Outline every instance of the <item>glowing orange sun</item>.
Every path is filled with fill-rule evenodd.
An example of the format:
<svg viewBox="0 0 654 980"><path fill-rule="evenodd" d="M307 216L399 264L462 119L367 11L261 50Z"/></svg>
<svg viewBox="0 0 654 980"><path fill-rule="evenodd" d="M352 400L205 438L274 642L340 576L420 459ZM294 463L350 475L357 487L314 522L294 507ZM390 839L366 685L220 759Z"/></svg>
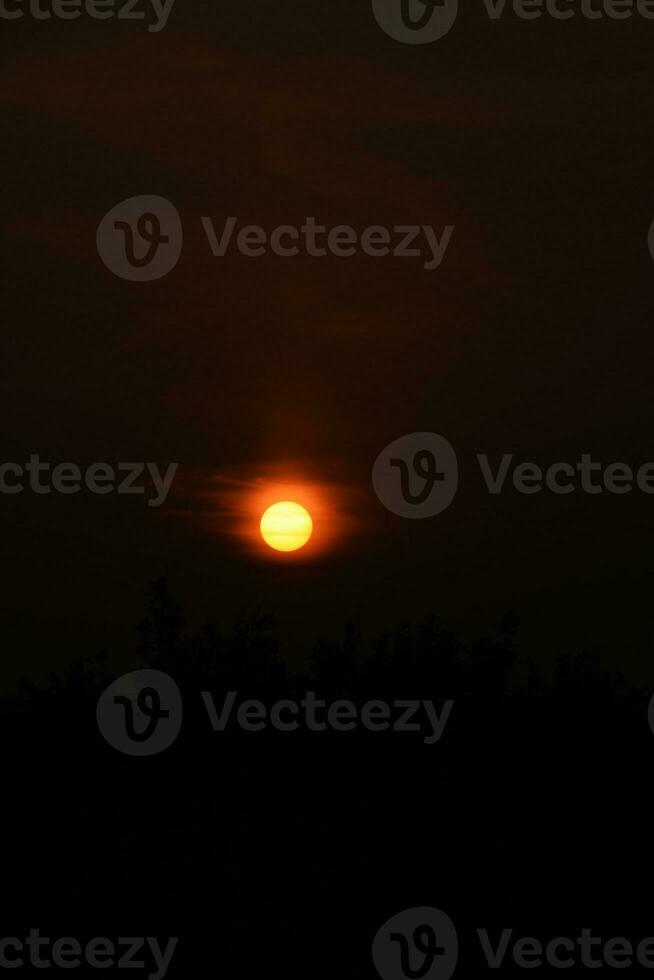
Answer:
<svg viewBox="0 0 654 980"><path fill-rule="evenodd" d="M291 501L282 501L274 504L265 511L260 522L260 530L262 538L272 549L283 552L291 552L302 548L309 540L312 534L313 525L311 516L307 510L299 504Z"/></svg>

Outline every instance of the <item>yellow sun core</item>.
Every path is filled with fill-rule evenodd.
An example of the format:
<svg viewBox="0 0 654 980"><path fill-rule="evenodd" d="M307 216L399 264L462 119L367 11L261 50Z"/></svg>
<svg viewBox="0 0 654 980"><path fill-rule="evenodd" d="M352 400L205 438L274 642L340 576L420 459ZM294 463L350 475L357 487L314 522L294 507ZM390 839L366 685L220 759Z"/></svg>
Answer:
<svg viewBox="0 0 654 980"><path fill-rule="evenodd" d="M305 508L295 502L283 501L274 504L267 509L260 520L260 531L263 539L272 549L283 552L291 552L300 549L307 543L311 536L313 528L311 516Z"/></svg>

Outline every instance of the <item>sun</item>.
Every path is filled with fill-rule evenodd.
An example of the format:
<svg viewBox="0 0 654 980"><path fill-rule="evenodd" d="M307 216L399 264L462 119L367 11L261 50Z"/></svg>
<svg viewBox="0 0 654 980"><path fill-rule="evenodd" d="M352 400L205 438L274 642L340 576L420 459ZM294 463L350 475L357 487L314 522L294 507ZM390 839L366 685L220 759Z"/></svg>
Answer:
<svg viewBox="0 0 654 980"><path fill-rule="evenodd" d="M308 511L299 504L291 501L282 501L274 504L265 511L260 522L260 530L262 538L272 549L283 552L291 552L302 548L309 540L312 534L313 526L312 519Z"/></svg>

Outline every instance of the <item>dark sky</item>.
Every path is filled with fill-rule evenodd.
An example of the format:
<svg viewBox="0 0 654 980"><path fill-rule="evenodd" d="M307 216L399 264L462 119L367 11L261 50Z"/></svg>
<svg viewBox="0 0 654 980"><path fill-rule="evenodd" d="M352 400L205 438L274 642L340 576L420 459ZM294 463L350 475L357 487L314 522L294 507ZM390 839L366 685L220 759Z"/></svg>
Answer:
<svg viewBox="0 0 654 980"><path fill-rule="evenodd" d="M25 461L31 452L52 463L147 460L181 465L167 508L151 509L140 496L0 496L2 551L2 686L103 646L128 661L147 585L167 568L194 618L230 620L261 602L277 615L297 657L321 631L338 632L344 618L359 611L367 631L433 611L465 634L488 628L510 607L522 618L522 640L547 662L564 649L598 648L609 661L647 674L651 655L651 534L654 498L645 495L489 496L480 480L475 453L547 465L588 454L605 463L654 461L651 396L654 265L646 245L654 210L651 61L654 21L489 21L481 4L467 5L448 37L421 48L395 43L377 27L368 2L259 0L251 5L177 0L166 30L151 35L140 22L5 22L1 81L3 234L2 461ZM227 536L181 516L183 490L225 474L248 480L287 459L298 460L307 479L348 489L359 528L339 550L319 560L289 566L252 560ZM456 229L443 266L428 273L416 259L212 256L202 235L202 215L260 225L301 224L308 214L332 225L453 224ZM409 522L386 513L372 491L369 470L385 444L415 430L443 433L458 451L462 485L452 507L435 519ZM127 283L109 273L94 247L98 222L115 203L139 194L162 194L178 207L186 231L182 258L172 274L152 284Z"/></svg>

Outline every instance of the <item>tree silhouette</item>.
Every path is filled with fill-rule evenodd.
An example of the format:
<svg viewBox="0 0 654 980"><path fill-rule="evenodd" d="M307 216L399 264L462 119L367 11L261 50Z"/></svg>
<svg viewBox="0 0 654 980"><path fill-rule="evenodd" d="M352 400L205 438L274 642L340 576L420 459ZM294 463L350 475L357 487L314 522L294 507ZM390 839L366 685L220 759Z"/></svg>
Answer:
<svg viewBox="0 0 654 980"><path fill-rule="evenodd" d="M632 693L623 674L603 669L598 657L588 652L559 654L549 681L533 657L520 651L518 644L518 616L508 612L489 634L465 642L458 634L445 628L438 617L431 615L416 625L404 621L397 629L365 639L358 621L346 621L340 639L315 638L305 670L292 672L287 667L273 616L258 610L237 619L227 631L211 621L192 633L183 606L172 596L167 578L161 577L150 586L145 615L138 625L138 660L131 669L147 666L170 673L181 686L241 691L247 697L269 698L312 688L329 698L412 697L428 691L449 697L513 698L605 699ZM25 700L42 704L45 698L68 703L94 700L113 678L108 654L104 651L84 659L78 657L62 671L49 673L45 687L24 676L20 690Z"/></svg>

